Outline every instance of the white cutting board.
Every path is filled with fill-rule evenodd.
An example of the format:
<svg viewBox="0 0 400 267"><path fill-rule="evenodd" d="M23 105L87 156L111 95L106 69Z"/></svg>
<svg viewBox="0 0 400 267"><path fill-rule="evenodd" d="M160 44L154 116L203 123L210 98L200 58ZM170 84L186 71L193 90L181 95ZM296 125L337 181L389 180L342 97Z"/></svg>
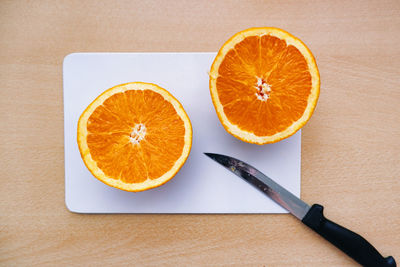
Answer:
<svg viewBox="0 0 400 267"><path fill-rule="evenodd" d="M228 155L244 160L269 176L296 195L300 195L301 132L278 143L261 146L245 143L228 134L218 120L210 98L208 72L216 53L72 53L65 58L63 67L64 99L65 163L65 198L67 207L71 212L88 213L285 213L283 209L257 190L204 155L203 152L214 152ZM85 166L80 156L76 140L78 118L85 108L100 94L105 90L116 85L134 81L139 81L155 83L171 92L182 104L189 116L193 127L193 143L189 158L178 174L163 186L143 192L133 193L124 191L107 186L92 176Z"/></svg>

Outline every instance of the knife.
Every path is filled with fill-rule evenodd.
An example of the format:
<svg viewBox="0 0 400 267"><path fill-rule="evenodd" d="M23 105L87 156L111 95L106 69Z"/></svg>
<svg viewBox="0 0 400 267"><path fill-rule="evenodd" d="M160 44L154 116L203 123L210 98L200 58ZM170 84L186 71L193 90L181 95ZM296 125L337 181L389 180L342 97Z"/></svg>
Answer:
<svg viewBox="0 0 400 267"><path fill-rule="evenodd" d="M341 250L360 264L368 267L385 266L395 267L396 263L392 255L384 258L369 242L359 235L335 223L324 217L323 210L323 206L316 204L310 206L278 184L270 178L245 162L239 160L225 155L210 153L203 153L217 162L222 165L235 174L254 186L292 214L310 228Z"/></svg>

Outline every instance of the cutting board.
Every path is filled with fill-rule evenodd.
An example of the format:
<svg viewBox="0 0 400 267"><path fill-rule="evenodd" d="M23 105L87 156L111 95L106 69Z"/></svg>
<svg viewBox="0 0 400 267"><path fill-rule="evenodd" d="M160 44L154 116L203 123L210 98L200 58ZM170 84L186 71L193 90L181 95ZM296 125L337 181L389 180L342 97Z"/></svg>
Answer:
<svg viewBox="0 0 400 267"><path fill-rule="evenodd" d="M65 57L63 65L64 100L65 171L65 200L67 208L72 212L83 213L283 213L287 212L254 188L204 155L203 152L212 152L226 154L244 160L257 168L291 191L297 197L300 193L301 131L291 137L277 143L260 146L246 143L235 138L226 132L217 117L210 97L208 73L216 53L73 53ZM77 123L80 115L95 98L105 90L116 85L136 81L155 83L171 92L182 104L189 116L193 127L193 144L188 160L176 176L163 186L143 192L134 193L124 191L107 186L92 176L82 161L76 141Z"/></svg>

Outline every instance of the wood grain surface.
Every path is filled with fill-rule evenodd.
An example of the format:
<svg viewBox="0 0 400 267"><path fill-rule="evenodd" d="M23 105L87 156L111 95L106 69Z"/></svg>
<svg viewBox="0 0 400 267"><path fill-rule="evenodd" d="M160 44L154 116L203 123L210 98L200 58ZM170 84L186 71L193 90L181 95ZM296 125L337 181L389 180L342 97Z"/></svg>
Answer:
<svg viewBox="0 0 400 267"><path fill-rule="evenodd" d="M84 215L69 213L64 204L64 171L62 73L63 57L72 52L97 51L135 52L142 51L217 51L224 41L238 31L255 26L275 26L285 29L303 40L315 55L321 75L321 94L314 116L302 131L302 198L309 203L319 202L325 206L327 216L361 234L386 256L392 255L400 262L400 1L99 1L2 1L0 5L0 223L0 266L158 266L225 265L248 266L357 266L352 260L289 215Z"/></svg>

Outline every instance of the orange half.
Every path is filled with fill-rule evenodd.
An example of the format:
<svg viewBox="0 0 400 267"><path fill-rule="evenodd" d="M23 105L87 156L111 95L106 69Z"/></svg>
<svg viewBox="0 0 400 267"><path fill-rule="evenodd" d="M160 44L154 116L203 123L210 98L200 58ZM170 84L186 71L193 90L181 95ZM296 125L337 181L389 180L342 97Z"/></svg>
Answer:
<svg viewBox="0 0 400 267"><path fill-rule="evenodd" d="M310 118L315 108L319 96L320 82L319 72L314 58L312 54L302 41L285 31L275 28L266 27L262 28L251 28L236 34L225 43L219 51L211 67L209 84L212 100L218 116L225 129L234 136L249 143L264 144L277 142L292 135L302 127Z"/></svg>
<svg viewBox="0 0 400 267"><path fill-rule="evenodd" d="M138 82L133 82L116 86L105 91L92 102L80 116L78 124L77 141L82 158L89 171L97 178L108 185L127 191L142 191L162 185L171 179L179 170L185 162L190 152L192 141L192 129L190 121L181 104L166 90L154 84Z"/></svg>

